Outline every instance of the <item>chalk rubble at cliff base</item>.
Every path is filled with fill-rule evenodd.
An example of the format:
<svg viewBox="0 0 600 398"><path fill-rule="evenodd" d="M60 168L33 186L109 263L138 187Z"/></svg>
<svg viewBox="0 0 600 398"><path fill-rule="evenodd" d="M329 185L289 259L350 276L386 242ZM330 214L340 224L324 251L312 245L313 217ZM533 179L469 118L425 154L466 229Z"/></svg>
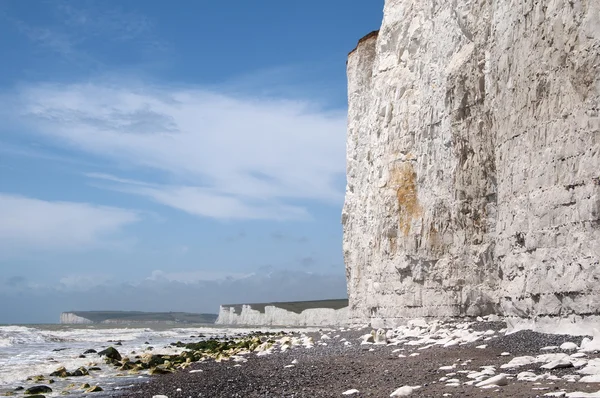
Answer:
<svg viewBox="0 0 600 398"><path fill-rule="evenodd" d="M196 396L224 397L233 394L267 393L271 396L318 397L351 396L461 396L466 393L473 397L488 396L493 392L500 396L600 397L600 331L589 337L562 335L552 335L523 331L508 334L504 322L487 322L483 320L478 322L462 321L453 322L414 320L399 328L371 330L367 327L349 327L283 337L263 343L249 352L190 365L190 369L166 376L128 392L127 396L165 395L170 398L187 396L192 385Z"/></svg>

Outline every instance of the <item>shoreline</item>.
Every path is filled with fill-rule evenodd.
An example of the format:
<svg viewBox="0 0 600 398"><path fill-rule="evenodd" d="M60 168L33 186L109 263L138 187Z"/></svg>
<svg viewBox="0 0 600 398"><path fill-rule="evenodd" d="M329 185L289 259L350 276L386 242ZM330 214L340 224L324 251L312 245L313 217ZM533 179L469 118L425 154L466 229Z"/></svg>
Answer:
<svg viewBox="0 0 600 398"><path fill-rule="evenodd" d="M530 331L519 331L505 336L505 322L483 322L446 324L438 323L386 330L374 338L388 338L385 344L362 343L365 336L371 332L370 328L338 328L327 332L305 333L315 343L310 349L300 344L281 351L282 345L275 344L270 354L262 352L243 355L243 359L195 362L189 368L166 375L160 375L123 392L121 398L139 398L160 395L170 398L207 397L356 397L387 397L402 387L415 387L408 396L421 397L539 397L547 396L588 397L600 397L600 376L596 376L597 382L583 382L576 381L596 370L600 373L600 341L594 340L599 349L579 352L579 348L589 344L584 336L544 334ZM493 377L499 377L498 386L476 387L477 383L484 382ZM560 349L563 343L572 343L577 349ZM520 360L526 364L505 368L511 363ZM444 335L463 336L454 340L443 339Z"/></svg>

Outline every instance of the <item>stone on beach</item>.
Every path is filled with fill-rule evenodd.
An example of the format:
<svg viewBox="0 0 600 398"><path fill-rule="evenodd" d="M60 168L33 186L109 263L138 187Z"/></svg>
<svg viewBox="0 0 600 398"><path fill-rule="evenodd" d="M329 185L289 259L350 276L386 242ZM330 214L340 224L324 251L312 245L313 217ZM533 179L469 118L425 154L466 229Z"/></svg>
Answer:
<svg viewBox="0 0 600 398"><path fill-rule="evenodd" d="M352 389L348 390L342 393L342 395L353 395L359 393L359 390L355 389Z"/></svg>
<svg viewBox="0 0 600 398"><path fill-rule="evenodd" d="M409 396L419 388L421 387L419 386L404 386L397 389L390 394L390 397L402 397Z"/></svg>
<svg viewBox="0 0 600 398"><path fill-rule="evenodd" d="M570 342L566 342L560 345L560 349L563 350L569 351L576 350L579 348L576 343Z"/></svg>
<svg viewBox="0 0 600 398"><path fill-rule="evenodd" d="M39 394L50 393L53 391L49 386L41 385L37 385L39 386L34 386L29 388L25 390L25 394L31 395L35 394Z"/></svg>
<svg viewBox="0 0 600 398"><path fill-rule="evenodd" d="M507 374L502 373L485 380L484 380L480 382L475 385L477 387L496 386L503 386L508 384Z"/></svg>
<svg viewBox="0 0 600 398"><path fill-rule="evenodd" d="M566 359L559 359L545 364L541 366L541 369L550 370L556 369L563 368L573 367L573 363L570 360Z"/></svg>

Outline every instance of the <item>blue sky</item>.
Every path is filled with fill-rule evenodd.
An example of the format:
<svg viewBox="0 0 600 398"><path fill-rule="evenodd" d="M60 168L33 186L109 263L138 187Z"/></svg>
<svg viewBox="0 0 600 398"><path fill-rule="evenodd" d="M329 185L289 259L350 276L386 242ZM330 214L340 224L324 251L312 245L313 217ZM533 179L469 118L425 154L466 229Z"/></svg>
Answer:
<svg viewBox="0 0 600 398"><path fill-rule="evenodd" d="M3 59L0 76L0 259L0 322L52 322L61 310L107 309L217 311L219 302L325 298L345 296L340 217L345 185L346 57L359 38L380 26L383 2L338 0L293 2L139 1L40 1L0 0L0 51ZM152 300L136 300L136 291L147 293L149 288L155 296ZM132 295L126 303L118 300L125 289Z"/></svg>

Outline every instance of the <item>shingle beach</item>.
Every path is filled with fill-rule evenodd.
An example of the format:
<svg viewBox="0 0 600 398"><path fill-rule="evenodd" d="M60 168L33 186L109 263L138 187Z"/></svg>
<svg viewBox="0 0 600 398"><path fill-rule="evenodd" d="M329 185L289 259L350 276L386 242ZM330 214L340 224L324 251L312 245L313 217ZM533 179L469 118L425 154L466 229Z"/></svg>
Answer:
<svg viewBox="0 0 600 398"><path fill-rule="evenodd" d="M523 331L507 334L504 322L455 322L449 323L416 321L400 328L373 330L367 327L324 329L319 332L290 334L274 338L275 343L264 345L255 351L233 356L222 361L208 360L194 363L171 374L156 376L125 391L123 397L141 398L163 396L171 398L206 397L210 398L225 397L387 397L391 396L438 397L600 397L600 337L545 334Z"/></svg>

